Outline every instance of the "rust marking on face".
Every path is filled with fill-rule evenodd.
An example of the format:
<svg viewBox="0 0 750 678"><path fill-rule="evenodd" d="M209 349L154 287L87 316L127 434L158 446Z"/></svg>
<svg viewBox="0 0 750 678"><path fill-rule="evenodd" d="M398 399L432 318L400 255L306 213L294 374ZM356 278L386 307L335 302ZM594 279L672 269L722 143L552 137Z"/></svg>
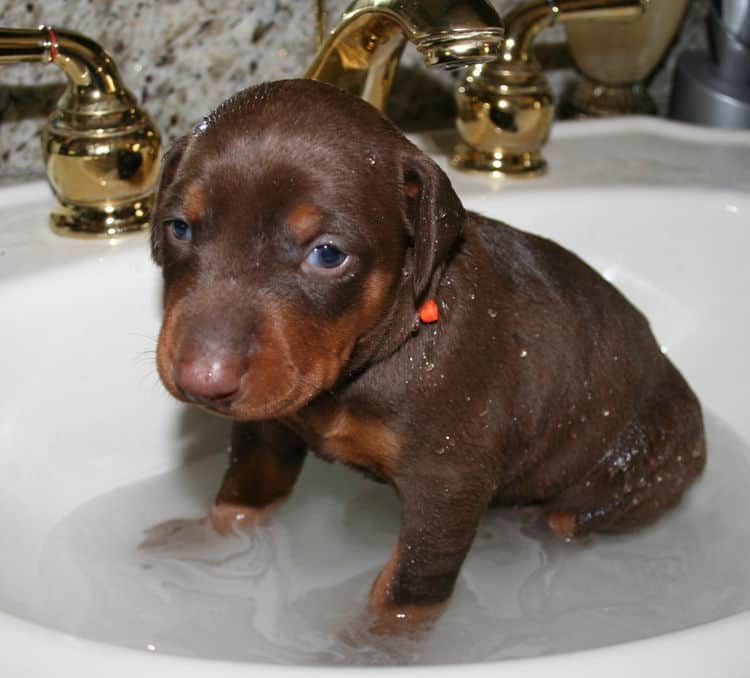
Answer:
<svg viewBox="0 0 750 678"><path fill-rule="evenodd" d="M163 319L157 345L157 352L156 359L158 372L165 387L171 395L180 400L185 400L177 388L173 376L174 359L179 338L179 330L185 304L183 302L187 297L188 285L186 281L176 281L168 287L165 298Z"/></svg>
<svg viewBox="0 0 750 678"><path fill-rule="evenodd" d="M320 393L334 386L353 354L358 342L381 319L395 274L375 270L365 282L358 305L335 320L324 320L268 292L256 292L252 306L241 307L240 313L251 313L253 317L246 343L254 348L248 359L248 366L237 397L228 410L218 413L242 420L274 419L291 415L308 404ZM184 337L201 330L192 324L206 322L200 309L218 299L216 291L210 288L192 292L186 278L169 284L165 300L165 310L157 354L159 373L167 389L178 399L185 399L177 390L174 380L174 363ZM362 459L349 459L344 452L346 445L333 443L343 461L374 469L378 474L391 473L392 464L384 461L376 462L377 454L375 449L365 453ZM221 296L227 312L231 312L231 296ZM368 430L365 435L379 441L383 436ZM394 446L388 441L381 441L387 450Z"/></svg>
<svg viewBox="0 0 750 678"><path fill-rule="evenodd" d="M193 184L186 190L183 204L184 212L188 222L193 223L199 221L206 207L206 194L202 187L198 184Z"/></svg>
<svg viewBox="0 0 750 678"><path fill-rule="evenodd" d="M299 243L303 244L309 242L320 233L323 216L322 212L314 205L309 203L302 203L295 208L288 217L286 222L288 227L291 231L293 236Z"/></svg>
<svg viewBox="0 0 750 678"><path fill-rule="evenodd" d="M301 313L292 305L270 297L262 301L260 328L255 337L256 350L250 358L247 383L239 400L235 404L233 414L241 419L277 418L291 414L307 404L317 395L334 384L351 352L354 339L350 322L322 322L319 318Z"/></svg>
<svg viewBox="0 0 750 678"><path fill-rule="evenodd" d="M361 301L356 308L334 321L325 321L316 316L303 313L293 305L268 295L261 303L263 317L256 338L257 351L250 358L248 383L232 414L241 419L276 418L290 415L307 404L322 391L331 388L338 380L344 367L348 363L358 341L377 321L383 312L388 287L394 275L377 271L371 274L365 285Z"/></svg>

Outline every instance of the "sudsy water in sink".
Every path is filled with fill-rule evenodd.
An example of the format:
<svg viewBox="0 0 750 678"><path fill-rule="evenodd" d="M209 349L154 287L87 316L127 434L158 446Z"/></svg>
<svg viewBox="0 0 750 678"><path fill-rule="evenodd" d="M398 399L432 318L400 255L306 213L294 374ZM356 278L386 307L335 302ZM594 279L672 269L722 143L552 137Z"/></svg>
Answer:
<svg viewBox="0 0 750 678"><path fill-rule="evenodd" d="M40 566L45 587L39 621L76 635L153 652L248 661L303 664L428 664L483 661L550 654L638 639L707 622L750 608L750 569L746 567L750 524L745 518L747 488L750 484L750 454L740 439L714 416L706 417L710 454L706 473L680 507L651 528L629 535L599 536L582 543L563 543L529 516L510 511L490 511L483 522L448 611L431 633L419 641L370 637L363 629L361 613L370 583L389 553L398 530L398 503L388 488L370 483L349 470L309 458L295 493L268 525L245 535L218 537L202 519L225 464L223 451L174 471L107 493L79 507L58 524L46 542Z"/></svg>

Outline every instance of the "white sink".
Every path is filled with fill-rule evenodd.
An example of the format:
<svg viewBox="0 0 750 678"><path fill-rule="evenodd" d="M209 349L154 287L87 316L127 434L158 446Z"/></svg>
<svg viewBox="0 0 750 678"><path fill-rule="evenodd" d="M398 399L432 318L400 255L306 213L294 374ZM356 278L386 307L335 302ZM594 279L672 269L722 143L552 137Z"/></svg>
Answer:
<svg viewBox="0 0 750 678"><path fill-rule="evenodd" d="M172 402L158 382L152 357L160 319L160 277L149 259L145 235L117 242L63 240L49 233L45 218L53 202L44 183L0 189L0 345L3 385L0 403L0 676L245 676L254 669L266 675L293 676L331 669L311 666L334 656L290 650L275 635L282 626L303 638L320 621L319 643L354 613L395 535L397 508L393 500L349 471L310 461L295 498L259 536L221 540L194 522L173 523L147 535L144 530L170 519L198 519L219 482L227 424ZM743 574L750 555L750 532L743 498L750 489L750 364L745 355L750 336L747 296L750 285L750 133L711 132L654 120L559 124L547 151L552 173L541 180L517 182L450 174L467 207L552 238L581 255L624 291L651 319L657 338L697 392L707 413L710 463L705 477L675 514L644 534L557 549L554 564L535 561L551 549L510 518L490 519L459 583L456 600L435 632L433 663L471 662L459 667L429 666L430 675L520 676L631 676L635 673L732 678L750 675L750 577ZM571 571L579 560L599 573L585 585L603 590L598 610L576 610ZM644 592L617 607L607 604L631 566L643 577ZM503 607L503 624L471 628L476 607ZM419 138L445 167L445 138ZM216 562L222 566L218 593L199 581ZM621 620L633 613L648 617L639 634ZM286 566L256 570L284 549ZM476 655L443 649L473 639ZM633 560L635 552L661 550L664 558ZM248 603L241 594L256 585L264 594ZM256 631L274 639L252 651ZM388 668L391 675L418 673L416 667ZM364 675L365 668L338 668L345 676ZM248 650L238 649L238 629L248 637ZM675 595L647 588L661 580ZM497 585L485 589L489 562ZM321 537L334 521L337 535Z"/></svg>

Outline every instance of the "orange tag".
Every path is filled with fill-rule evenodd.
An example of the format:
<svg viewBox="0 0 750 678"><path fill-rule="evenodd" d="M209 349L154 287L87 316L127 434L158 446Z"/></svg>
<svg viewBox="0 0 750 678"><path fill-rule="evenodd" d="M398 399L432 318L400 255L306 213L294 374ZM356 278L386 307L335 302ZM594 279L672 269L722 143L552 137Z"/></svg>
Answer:
<svg viewBox="0 0 750 678"><path fill-rule="evenodd" d="M438 321L439 315L438 305L434 299L429 299L423 304L419 310L419 318L424 323L433 323Z"/></svg>

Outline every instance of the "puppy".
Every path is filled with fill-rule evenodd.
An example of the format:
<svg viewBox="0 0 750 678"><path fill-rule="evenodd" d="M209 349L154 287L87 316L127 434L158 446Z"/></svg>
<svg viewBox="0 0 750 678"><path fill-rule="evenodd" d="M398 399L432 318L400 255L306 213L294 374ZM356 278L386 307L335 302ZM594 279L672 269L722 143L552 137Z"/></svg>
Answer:
<svg viewBox="0 0 750 678"><path fill-rule="evenodd" d="M235 523L252 524L290 493L309 448L327 460L345 463L394 488L401 502L401 528L393 553L369 592L370 608L384 624L417 626L435 618L448 600L483 513L492 505L538 505L552 530L564 538L646 525L675 504L704 467L706 453L700 404L682 376L660 351L646 320L618 291L572 253L550 241L465 210L442 170L367 103L316 81L290 80L251 87L225 102L171 148L165 159L153 221L152 256L163 269L165 313L157 350L158 371L168 391L178 398L234 420L230 462L210 515L218 531L229 532Z"/></svg>

